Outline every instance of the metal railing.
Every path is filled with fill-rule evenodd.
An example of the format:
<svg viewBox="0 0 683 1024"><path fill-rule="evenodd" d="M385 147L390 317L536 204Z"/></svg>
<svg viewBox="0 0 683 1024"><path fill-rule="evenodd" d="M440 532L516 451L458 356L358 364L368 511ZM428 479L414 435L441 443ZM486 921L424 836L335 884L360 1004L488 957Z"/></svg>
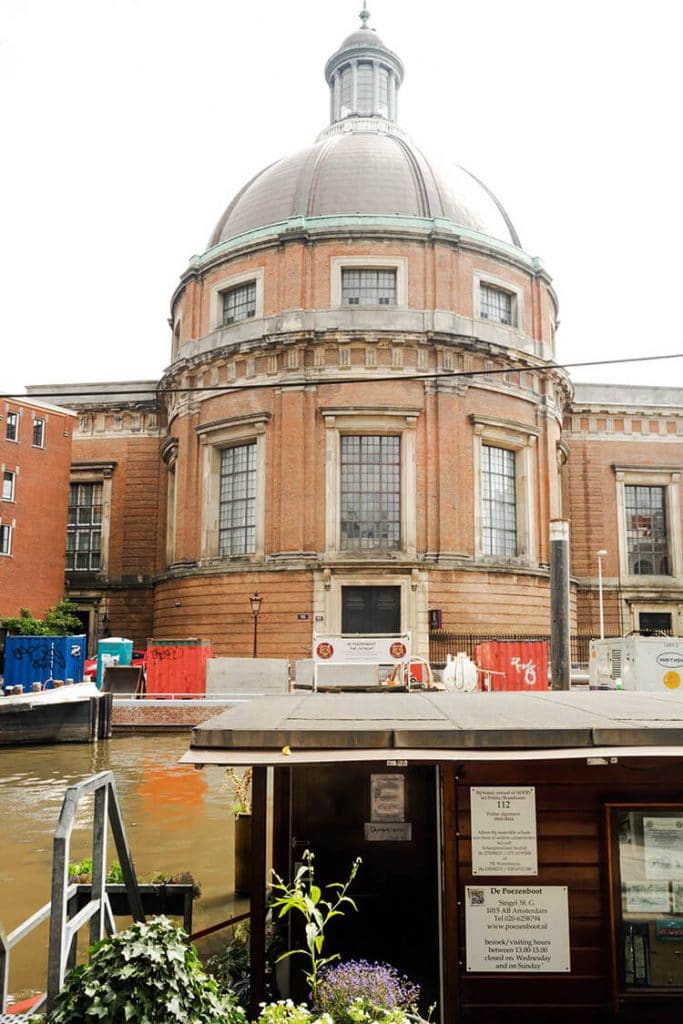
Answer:
<svg viewBox="0 0 683 1024"><path fill-rule="evenodd" d="M491 641L546 641L550 647L550 634L539 633L527 634L519 632L490 631L477 633L440 630L431 631L429 638L430 648L430 661L433 666L445 665L449 653L454 656L460 651L464 651L470 658L474 658L474 650L477 645ZM593 632L573 634L570 639L571 645L571 661L573 665L588 665L590 640L597 638Z"/></svg>
<svg viewBox="0 0 683 1024"><path fill-rule="evenodd" d="M53 842L53 857L51 901L7 935L0 929L0 1014L6 1011L10 953L18 943L49 917L49 945L46 995L37 1003L32 1012L45 1005L48 1011L52 1008L64 982L67 973L76 963L78 932L85 924L90 923L90 944L116 932L116 927L106 886L107 821L110 826L123 876L130 914L135 921L145 921L145 913L117 796L113 773L104 771L69 787L66 792ZM69 884L68 875L70 842L80 801L87 796L94 796L92 850L92 875L89 900L72 914L78 887Z"/></svg>

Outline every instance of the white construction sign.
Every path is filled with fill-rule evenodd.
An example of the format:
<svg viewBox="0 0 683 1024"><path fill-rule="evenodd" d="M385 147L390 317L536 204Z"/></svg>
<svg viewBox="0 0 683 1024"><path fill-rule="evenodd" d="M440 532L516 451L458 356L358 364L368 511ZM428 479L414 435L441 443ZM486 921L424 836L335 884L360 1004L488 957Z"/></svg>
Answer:
<svg viewBox="0 0 683 1024"><path fill-rule="evenodd" d="M472 871L474 875L538 875L535 794L534 787L472 787L470 791L472 858Z"/></svg>
<svg viewBox="0 0 683 1024"><path fill-rule="evenodd" d="M491 886L465 886L467 972L531 973L546 972L570 972L568 891L566 886L517 887Z"/></svg>
<svg viewBox="0 0 683 1024"><path fill-rule="evenodd" d="M320 663L360 663L389 664L410 659L411 653L410 634L384 635L347 636L314 634L313 649L314 661Z"/></svg>

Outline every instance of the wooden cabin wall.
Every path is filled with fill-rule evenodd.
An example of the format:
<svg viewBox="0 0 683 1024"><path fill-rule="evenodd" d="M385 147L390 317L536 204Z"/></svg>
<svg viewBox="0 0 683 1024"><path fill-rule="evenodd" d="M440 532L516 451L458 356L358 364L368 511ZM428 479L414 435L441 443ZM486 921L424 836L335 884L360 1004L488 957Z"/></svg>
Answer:
<svg viewBox="0 0 683 1024"><path fill-rule="evenodd" d="M642 758L589 766L585 759L557 762L528 762L506 761L443 768L445 888L451 911L446 913L444 977L448 995L447 1002L457 1013L449 1018L483 1024L514 1019L537 1020L596 1020L610 1010L612 999L612 977L607 852L604 821L605 804L617 802L645 803L662 802L683 803L683 765L679 761ZM571 969L569 975L547 974L466 973L465 964L465 886L470 885L568 885L569 894ZM538 850L538 876L472 876L470 813L470 786L535 786ZM457 892L457 909L453 912L452 892ZM509 1016L513 1010L523 1014L523 1018Z"/></svg>

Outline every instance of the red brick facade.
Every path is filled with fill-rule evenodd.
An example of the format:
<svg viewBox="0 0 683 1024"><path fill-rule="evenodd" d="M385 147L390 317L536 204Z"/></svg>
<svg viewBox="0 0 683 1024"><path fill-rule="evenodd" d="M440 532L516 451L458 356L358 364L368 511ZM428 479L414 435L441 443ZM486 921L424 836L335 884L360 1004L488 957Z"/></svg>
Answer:
<svg viewBox="0 0 683 1024"><path fill-rule="evenodd" d="M0 402L0 475L3 485L0 497L0 617L16 616L24 606L39 618L48 608L62 599L64 592L65 543L74 414L64 409L30 400L11 400Z"/></svg>

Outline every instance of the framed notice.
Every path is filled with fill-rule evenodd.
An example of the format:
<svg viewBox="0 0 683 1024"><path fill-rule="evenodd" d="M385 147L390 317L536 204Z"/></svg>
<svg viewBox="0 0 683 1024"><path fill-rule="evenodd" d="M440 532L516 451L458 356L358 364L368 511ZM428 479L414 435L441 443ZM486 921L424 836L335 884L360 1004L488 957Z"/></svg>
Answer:
<svg viewBox="0 0 683 1024"><path fill-rule="evenodd" d="M538 865L535 799L535 787L470 787L472 859L472 875L538 875Z"/></svg>
<svg viewBox="0 0 683 1024"><path fill-rule="evenodd" d="M647 879L683 879L683 817L671 815L644 815L643 820L643 835L645 874Z"/></svg>
<svg viewBox="0 0 683 1024"><path fill-rule="evenodd" d="M471 885L465 887L466 907L466 966L468 972L521 973L570 972L570 957L568 891L566 886L512 887Z"/></svg>
<svg viewBox="0 0 683 1024"><path fill-rule="evenodd" d="M371 778L371 790L370 794L371 812L370 816L372 822L403 822L405 818L405 776L401 773L384 774L372 773Z"/></svg>

